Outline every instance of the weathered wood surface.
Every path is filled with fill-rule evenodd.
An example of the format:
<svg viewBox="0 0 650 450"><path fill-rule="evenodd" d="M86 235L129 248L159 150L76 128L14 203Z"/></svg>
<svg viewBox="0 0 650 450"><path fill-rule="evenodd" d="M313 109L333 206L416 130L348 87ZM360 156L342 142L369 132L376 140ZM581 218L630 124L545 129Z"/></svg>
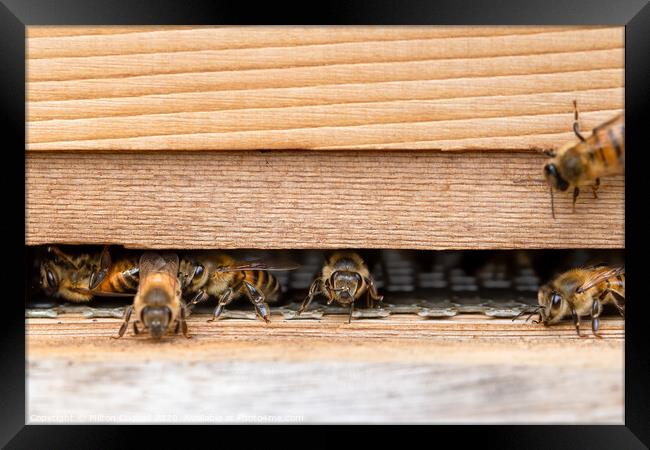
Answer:
<svg viewBox="0 0 650 450"><path fill-rule="evenodd" d="M556 220L551 215L549 190L542 177L543 155L501 152L453 154L438 152L246 152L64 153L29 152L26 157L26 244L58 243L119 244L139 248L399 248L422 249L519 248L624 248L624 178L604 179L597 200L584 191L573 214L570 193L555 193Z"/></svg>
<svg viewBox="0 0 650 450"><path fill-rule="evenodd" d="M27 319L28 422L32 423L51 422L185 422L189 423L256 422L348 422L501 423L623 423L623 320L605 317L601 325L604 338L577 337L570 322L551 328L477 316L461 316L444 320L429 320L401 315L379 320L358 320L348 325L344 317L328 316L322 320L284 320L276 315L269 326L260 321L224 320L214 324L206 323L207 315L193 315L188 322L193 339L173 336L158 342L129 333L119 341L108 338L119 329L119 319L88 319L70 313L54 319Z"/></svg>
<svg viewBox="0 0 650 450"><path fill-rule="evenodd" d="M571 138L572 99L578 99L584 129L590 129L622 110L624 99L624 27L210 27L136 28L28 27L27 46L27 146L28 150L127 149L182 149L186 150L383 148L456 150L554 148Z"/></svg>

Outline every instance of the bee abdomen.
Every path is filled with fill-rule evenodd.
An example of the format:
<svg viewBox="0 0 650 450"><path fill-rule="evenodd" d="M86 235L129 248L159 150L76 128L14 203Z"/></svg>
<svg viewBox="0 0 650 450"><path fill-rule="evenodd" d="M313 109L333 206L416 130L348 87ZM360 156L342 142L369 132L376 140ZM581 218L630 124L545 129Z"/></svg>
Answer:
<svg viewBox="0 0 650 450"><path fill-rule="evenodd" d="M270 300L276 300L281 292L281 286L277 278L271 274L267 273L269 280L267 287L267 296Z"/></svg>
<svg viewBox="0 0 650 450"><path fill-rule="evenodd" d="M133 288L121 274L117 274L111 278L111 287L112 291L116 292L123 293L133 290ZM136 288L137 290L137 285Z"/></svg>
<svg viewBox="0 0 650 450"><path fill-rule="evenodd" d="M625 135L625 129L623 119L621 117L595 130L593 135L590 139L591 146L589 155L592 162L596 162L601 165L600 170L604 173L615 173L620 171L624 165Z"/></svg>

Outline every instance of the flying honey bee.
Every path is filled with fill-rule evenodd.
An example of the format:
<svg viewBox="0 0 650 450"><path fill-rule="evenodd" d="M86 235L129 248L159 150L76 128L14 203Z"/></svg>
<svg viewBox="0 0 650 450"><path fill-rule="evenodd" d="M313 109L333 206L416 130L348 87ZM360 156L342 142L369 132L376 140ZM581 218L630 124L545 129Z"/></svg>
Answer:
<svg viewBox="0 0 650 450"><path fill-rule="evenodd" d="M348 251L334 252L328 257L321 271L311 285L308 294L297 313L299 315L307 308L316 294L324 294L327 298L328 305L335 301L342 305L349 305L349 324L351 320L355 301L365 293L368 308L374 306L375 301L380 302L384 299L378 293L366 264L357 253Z"/></svg>
<svg viewBox="0 0 650 450"><path fill-rule="evenodd" d="M550 187L552 215L555 219L553 196L553 190L565 191L573 186L573 210L580 191L580 186L591 185L594 198L597 198L597 192L601 177L624 174L625 129L624 114L619 115L597 127L593 130L592 135L586 138L580 133L579 128L577 102L574 100L574 118L573 131L579 139L579 143L568 143L555 152L545 152L554 159L545 165L543 170L545 178Z"/></svg>
<svg viewBox="0 0 650 450"><path fill-rule="evenodd" d="M190 306L213 297L218 298L218 303L213 313L213 318L208 321L218 320L227 305L237 298L244 296L250 300L254 307L257 315L268 323L270 319L270 308L268 303L277 301L281 292L281 286L276 277L269 272L275 270L292 270L299 266L292 263L276 263L257 261L238 261L228 255L221 253L212 254L204 256L191 256L181 260L179 273L184 293L194 295Z"/></svg>
<svg viewBox="0 0 650 450"><path fill-rule="evenodd" d="M530 313L528 319L533 315L539 315L540 320L534 323L542 322L546 326L557 322L570 315L573 319L578 335L580 335L580 317L590 315L593 334L598 337L599 317L605 304L612 304L623 317L625 310L625 269L621 267L609 267L601 265L592 267L571 269L561 274L547 284L541 287L538 293L538 306L531 310L520 313L515 319L526 313Z"/></svg>
<svg viewBox="0 0 650 450"><path fill-rule="evenodd" d="M139 259L139 286L132 305L126 309L123 322L116 338L122 337L127 329L131 314L135 311L136 319L133 323L134 334L139 334L138 323L142 324L145 331L149 331L153 338L161 338L175 324L175 334L181 329L184 336L188 338L186 319L186 307L182 299L181 284L178 277L179 261L178 255L174 253L167 253L145 252Z"/></svg>

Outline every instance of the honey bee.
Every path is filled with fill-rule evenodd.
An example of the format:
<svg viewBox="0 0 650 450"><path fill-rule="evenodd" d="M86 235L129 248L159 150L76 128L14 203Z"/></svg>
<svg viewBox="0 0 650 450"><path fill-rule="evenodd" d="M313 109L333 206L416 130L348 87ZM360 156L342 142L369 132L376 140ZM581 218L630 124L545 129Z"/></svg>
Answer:
<svg viewBox="0 0 650 450"><path fill-rule="evenodd" d="M181 328L184 336L188 338L186 319L186 306L182 299L181 285L178 277L179 261L178 255L174 253L167 253L145 252L139 259L139 286L132 304L126 309L123 322L116 338L122 337L127 329L131 314L135 311L136 319L133 323L134 334L140 333L136 323L141 323L145 331L149 331L153 338L160 338L175 324L175 333Z"/></svg>
<svg viewBox="0 0 650 450"><path fill-rule="evenodd" d="M194 305L211 297L217 298L218 302L210 322L218 319L227 305L237 298L244 296L254 305L257 316L270 323L270 308L268 303L277 301L281 292L281 286L278 280L268 271L277 270L292 270L299 266L292 263L268 263L260 261L238 261L226 254L220 253L206 256L182 258L179 273L184 292L188 294L195 294L189 305Z"/></svg>
<svg viewBox="0 0 650 450"><path fill-rule="evenodd" d="M45 293L50 296L78 303L90 301L94 296L132 296L137 288L137 270L133 270L134 258L121 260L112 265L107 245L101 253L81 253L77 255L71 255L67 254L54 245L47 248L47 252L53 258L45 259L40 263L40 283ZM124 278L126 280L119 285L115 282ZM137 259L134 267L137 269ZM110 277L106 278L107 273Z"/></svg>
<svg viewBox="0 0 650 450"><path fill-rule="evenodd" d="M601 265L592 267L571 269L561 274L547 284L541 287L538 293L538 306L531 310L520 313L516 318L527 312L531 313L527 319L534 315L539 315L540 321L546 326L558 322L571 314L578 334L580 336L580 317L590 315L593 334L598 337L599 317L605 304L612 304L623 317L625 310L625 269L621 267L609 267Z"/></svg>
<svg viewBox="0 0 650 450"><path fill-rule="evenodd" d="M601 177L624 174L625 129L624 114L619 115L597 127L593 130L592 135L586 138L580 133L579 128L577 102L574 100L574 118L573 131L579 139L579 143L568 143L555 152L546 152L553 159L544 166L543 172L546 180L550 187L552 215L555 219L553 196L553 190L566 191L573 185L573 210L580 191L580 186L591 185L594 198L597 198L597 192Z"/></svg>
<svg viewBox="0 0 650 450"><path fill-rule="evenodd" d="M90 301L94 295L89 288L89 279L97 269L100 257L98 253L82 253L78 255L68 255L55 246L49 246L46 251L51 258L44 259L40 264L40 283L44 292L49 296L77 303Z"/></svg>
<svg viewBox="0 0 650 450"><path fill-rule="evenodd" d="M91 275L89 281L89 288L91 291L108 292L119 294L123 293L128 294L133 294L137 291L139 280L139 260L135 253L126 253L120 258L113 262L107 245L100 255L98 268Z"/></svg>
<svg viewBox="0 0 650 450"><path fill-rule="evenodd" d="M349 251L339 251L328 257L321 271L311 285L308 294L297 313L299 315L307 308L316 294L324 294L327 298L328 305L335 301L342 305L349 305L349 319L347 323L351 323L355 300L359 299L365 293L368 307L374 306L374 301L381 302L384 298L377 291L367 265L357 253Z"/></svg>

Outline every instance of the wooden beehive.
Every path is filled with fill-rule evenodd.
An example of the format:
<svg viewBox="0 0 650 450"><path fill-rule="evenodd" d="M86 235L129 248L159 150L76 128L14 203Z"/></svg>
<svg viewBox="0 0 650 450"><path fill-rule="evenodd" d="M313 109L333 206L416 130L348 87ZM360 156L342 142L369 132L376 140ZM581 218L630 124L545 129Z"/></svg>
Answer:
<svg viewBox="0 0 650 450"><path fill-rule="evenodd" d="M579 103L581 128L587 131L624 110L624 27L456 27L27 27L26 244L119 244L134 248L223 249L384 248L399 249L624 248L624 178L604 179L597 199L583 193L573 213L570 193L555 195L556 220L551 215L549 190L542 177L543 152L573 140L573 99ZM288 403L286 379L264 378L263 387L277 405L297 414L321 403L318 420L346 418L396 419L391 411L402 411L405 421L489 421L496 414L505 421L595 421L621 423L623 326L619 319L605 321L606 339L582 345L570 324L551 331L500 320L471 319L423 323L413 319L355 323L345 328L342 321L317 324L275 321L271 324L229 322L217 334L198 319L190 324L201 342L181 342L183 371L202 387L202 374L193 373L194 361L208 361L218 373L230 361L281 362L317 385L311 395ZM61 379L58 364L67 357L75 364L74 383L64 385L77 399L96 398L92 374L126 363L145 389L150 380L145 374L177 370L164 347L141 342L127 353L105 338L114 332L116 320L89 321L75 316L54 324L49 318L28 321L30 369L36 378L29 391L46 407L54 407L51 380ZM354 369L371 375L381 366L382 376L364 392L372 399L354 405L327 388L337 370L310 363L318 360L360 363ZM397 408L384 388L393 378L407 385ZM465 385L445 392L429 382L438 372ZM456 417L445 405L455 404L458 393L477 399ZM583 385L599 386L604 408L592 409ZM533 377L552 378L557 388L552 396ZM476 374L486 377L497 389L487 396ZM154 354L164 362L153 372L143 363ZM519 384L528 396L516 390L497 408L499 396ZM244 393L249 377L226 379ZM119 400L108 395L98 403L119 407ZM256 400L240 393L227 404ZM528 358L532 345L538 353Z"/></svg>
<svg viewBox="0 0 650 450"><path fill-rule="evenodd" d="M597 201L584 194L572 214L570 194L557 196L557 221L550 215L550 195L542 177L543 149L555 148L572 139L573 99L578 101L584 131L621 112L624 100L624 28L618 27L203 27L91 28L29 27L27 45L26 244L61 243L110 243L149 248L322 248L357 247L422 249L620 247L624 245L623 178L606 179Z"/></svg>

